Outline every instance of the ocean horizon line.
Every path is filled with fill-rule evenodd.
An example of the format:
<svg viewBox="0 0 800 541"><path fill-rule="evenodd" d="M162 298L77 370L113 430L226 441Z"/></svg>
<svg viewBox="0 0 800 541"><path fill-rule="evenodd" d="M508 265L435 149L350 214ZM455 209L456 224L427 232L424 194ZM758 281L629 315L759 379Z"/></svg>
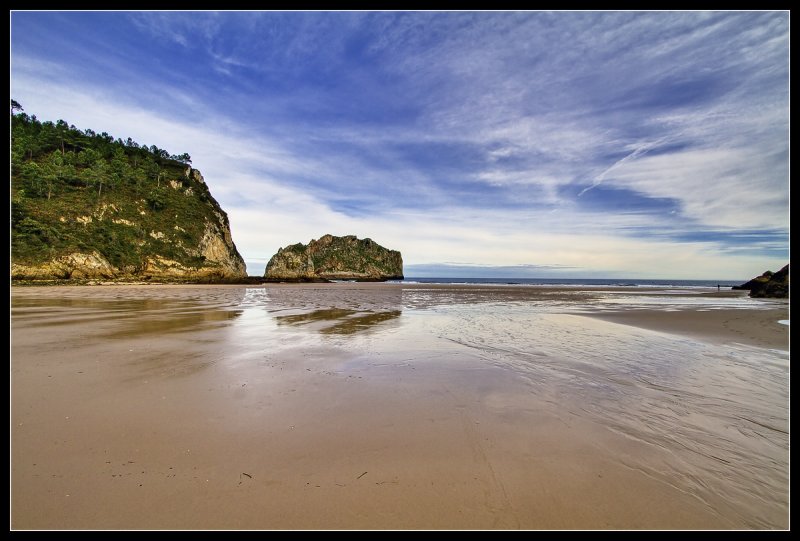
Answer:
<svg viewBox="0 0 800 541"><path fill-rule="evenodd" d="M610 286L625 287L652 286L667 287L671 286L682 287L731 287L740 285L748 280L738 280L678 279L630 278L537 278L497 277L422 277L408 276L401 280L392 280L393 283L466 284L507 285L559 285L582 286Z"/></svg>

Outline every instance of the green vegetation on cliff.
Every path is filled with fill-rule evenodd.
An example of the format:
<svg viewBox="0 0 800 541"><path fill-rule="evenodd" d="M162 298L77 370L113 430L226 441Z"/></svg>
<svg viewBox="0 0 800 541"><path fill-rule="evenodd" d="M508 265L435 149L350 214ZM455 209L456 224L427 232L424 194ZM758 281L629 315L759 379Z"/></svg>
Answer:
<svg viewBox="0 0 800 541"><path fill-rule="evenodd" d="M172 279L191 278L221 279L244 276L244 264L231 239L227 216L210 193L200 173L190 167L189 154L171 155L165 150L86 129L82 131L64 121L43 122L22 112L20 105L12 100L11 137L11 231L12 278L70 278L69 265L53 271L53 262L63 261L72 254L96 254L109 263L114 270L99 272L105 278L148 278L169 275Z"/></svg>

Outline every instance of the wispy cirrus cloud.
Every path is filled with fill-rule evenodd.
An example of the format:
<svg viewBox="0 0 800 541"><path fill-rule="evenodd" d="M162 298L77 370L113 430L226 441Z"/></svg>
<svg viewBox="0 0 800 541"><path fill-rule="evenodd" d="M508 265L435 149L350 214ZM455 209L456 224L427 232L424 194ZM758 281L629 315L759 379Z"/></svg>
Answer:
<svg viewBox="0 0 800 541"><path fill-rule="evenodd" d="M746 277L788 258L788 12L313 12L258 12L12 13L12 95L41 118L64 118L72 123L191 154L232 219L235 240L246 259L258 264L282 245L330 233L359 234L402 249L409 265L463 260L478 265L533 265L540 269L577 268L588 274L623 268L642 275L680 275L686 266L699 277ZM46 47L32 36L48 35Z"/></svg>

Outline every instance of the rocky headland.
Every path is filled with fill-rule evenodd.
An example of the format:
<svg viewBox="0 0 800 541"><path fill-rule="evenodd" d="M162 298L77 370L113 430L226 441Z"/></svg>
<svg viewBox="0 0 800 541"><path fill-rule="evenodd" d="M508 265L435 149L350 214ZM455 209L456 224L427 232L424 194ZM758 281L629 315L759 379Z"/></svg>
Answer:
<svg viewBox="0 0 800 541"><path fill-rule="evenodd" d="M739 286L735 286L731 289L740 290L750 290L749 296L756 298L789 298L789 263L777 272L766 271L760 276L756 277L745 283Z"/></svg>
<svg viewBox="0 0 800 541"><path fill-rule="evenodd" d="M227 215L213 197L200 171L191 167L189 154L171 155L164 150L118 139L89 130L81 131L65 122L41 122L20 112L12 116L11 225L11 283L51 281L77 283L83 281L231 282L247 279L245 264L232 239Z"/></svg>

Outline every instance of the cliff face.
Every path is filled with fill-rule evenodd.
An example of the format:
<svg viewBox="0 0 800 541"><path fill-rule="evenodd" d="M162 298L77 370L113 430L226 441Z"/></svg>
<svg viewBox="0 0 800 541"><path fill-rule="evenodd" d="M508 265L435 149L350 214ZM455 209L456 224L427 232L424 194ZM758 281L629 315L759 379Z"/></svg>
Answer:
<svg viewBox="0 0 800 541"><path fill-rule="evenodd" d="M749 296L756 298L789 298L789 266L788 264L775 273L767 271L760 276L753 279L739 286L735 286L731 289L746 290L750 290Z"/></svg>
<svg viewBox="0 0 800 541"><path fill-rule="evenodd" d="M246 277L246 267L233 242L227 216L211 195L200 172L189 167L182 170L167 167L157 186L149 189L120 185L98 197L95 191L67 185L49 198L31 198L18 193L12 196L12 280L44 280L89 279L133 281L183 281L204 282L235 281Z"/></svg>
<svg viewBox="0 0 800 541"><path fill-rule="evenodd" d="M401 252L384 248L370 239L359 239L354 236L337 237L330 235L325 235L318 240L312 240L307 246L300 243L281 248L270 260L265 271L265 278L270 281L321 281L334 279L368 281L379 281L404 278Z"/></svg>

